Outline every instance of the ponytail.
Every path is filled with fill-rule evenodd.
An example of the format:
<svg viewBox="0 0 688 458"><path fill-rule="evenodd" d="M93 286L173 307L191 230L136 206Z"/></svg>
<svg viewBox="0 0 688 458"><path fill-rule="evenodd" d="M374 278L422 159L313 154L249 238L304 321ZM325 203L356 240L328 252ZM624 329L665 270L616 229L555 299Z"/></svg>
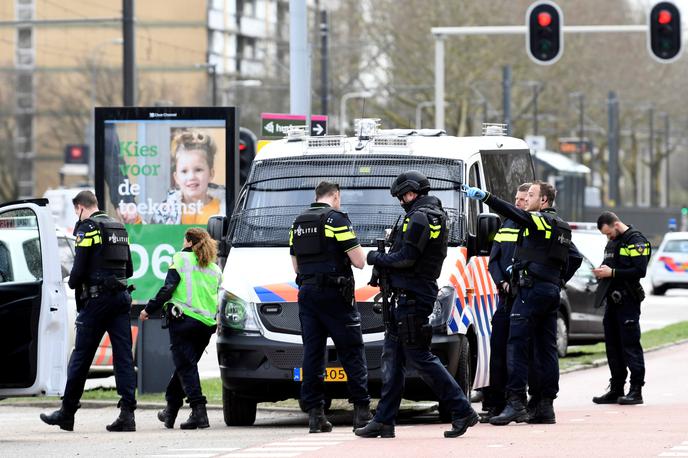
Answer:
<svg viewBox="0 0 688 458"><path fill-rule="evenodd" d="M192 249L197 259L199 266L206 267L211 263L216 261L217 256L217 242L211 238L207 231L201 228L191 228L186 231L185 236L186 240L192 244Z"/></svg>

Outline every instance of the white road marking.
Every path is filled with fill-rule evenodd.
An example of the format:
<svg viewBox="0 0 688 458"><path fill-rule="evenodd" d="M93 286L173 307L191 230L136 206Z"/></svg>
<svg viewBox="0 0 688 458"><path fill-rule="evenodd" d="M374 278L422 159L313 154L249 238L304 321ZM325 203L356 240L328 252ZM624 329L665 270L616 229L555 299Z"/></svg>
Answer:
<svg viewBox="0 0 688 458"><path fill-rule="evenodd" d="M302 452L246 452L240 451L228 454L221 456L224 458L288 458L296 456Z"/></svg>
<svg viewBox="0 0 688 458"><path fill-rule="evenodd" d="M241 450L244 452L276 452L309 451L315 451L323 447L315 446L307 447L309 446L283 447L260 446Z"/></svg>
<svg viewBox="0 0 688 458"><path fill-rule="evenodd" d="M198 453L194 454L164 454L148 455L149 457L156 458L209 458L217 455L217 453Z"/></svg>
<svg viewBox="0 0 688 458"><path fill-rule="evenodd" d="M227 452L241 449L238 447L231 447L229 448L172 448L167 450L170 451L194 451L205 452L203 451L212 452Z"/></svg>
<svg viewBox="0 0 688 458"><path fill-rule="evenodd" d="M575 419L570 419L571 422L583 422L587 420L584 418L573 418Z"/></svg>
<svg viewBox="0 0 688 458"><path fill-rule="evenodd" d="M688 456L688 452L665 452L658 455L659 456Z"/></svg>
<svg viewBox="0 0 688 458"><path fill-rule="evenodd" d="M265 445L268 446L284 446L288 447L297 446L321 446L336 445L342 443L337 441L321 442L293 441L295 442L276 442Z"/></svg>
<svg viewBox="0 0 688 458"><path fill-rule="evenodd" d="M505 446L502 444L490 444L486 447L491 448L502 448Z"/></svg>

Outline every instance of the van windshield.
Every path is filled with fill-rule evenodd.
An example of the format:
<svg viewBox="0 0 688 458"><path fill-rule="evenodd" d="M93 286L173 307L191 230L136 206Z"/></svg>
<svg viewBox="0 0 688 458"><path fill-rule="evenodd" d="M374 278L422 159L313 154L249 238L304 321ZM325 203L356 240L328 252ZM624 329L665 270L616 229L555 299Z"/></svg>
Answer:
<svg viewBox="0 0 688 458"><path fill-rule="evenodd" d="M321 180L338 182L341 189L341 210L348 213L359 241L364 246L373 246L378 238L384 237L385 229L391 228L404 212L396 199L389 194L390 185L399 173L411 169L419 170L428 176L432 189L431 194L439 198L449 216L450 244L462 243L464 220L462 216L463 202L462 195L458 192L463 174L463 162L456 160L437 158L398 156L354 156L343 158L339 156L313 156L259 161L254 164L238 209L232 217L232 246L288 246L289 229L294 219L314 201L314 189Z"/></svg>

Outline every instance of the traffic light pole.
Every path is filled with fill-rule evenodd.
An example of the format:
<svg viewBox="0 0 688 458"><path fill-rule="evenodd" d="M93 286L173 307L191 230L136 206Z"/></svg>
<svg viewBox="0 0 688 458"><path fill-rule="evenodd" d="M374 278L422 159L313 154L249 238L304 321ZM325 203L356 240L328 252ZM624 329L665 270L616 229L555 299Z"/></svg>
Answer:
<svg viewBox="0 0 688 458"><path fill-rule="evenodd" d="M490 26L468 27L434 27L430 29L435 41L435 128L444 130L445 116L444 100L445 96L445 75L444 40L450 36L487 35L526 35L528 29L526 25L520 26ZM647 33L649 27L645 25L562 25L562 32L570 34L581 33Z"/></svg>

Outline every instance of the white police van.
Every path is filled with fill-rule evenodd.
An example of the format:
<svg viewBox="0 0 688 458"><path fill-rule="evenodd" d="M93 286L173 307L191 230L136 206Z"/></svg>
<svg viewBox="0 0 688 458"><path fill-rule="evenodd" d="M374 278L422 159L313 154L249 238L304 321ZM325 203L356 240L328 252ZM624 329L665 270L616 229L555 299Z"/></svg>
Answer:
<svg viewBox="0 0 688 458"><path fill-rule="evenodd" d="M0 243L0 340L0 397L42 395L62 395L65 387L69 352L69 312L60 263L54 261L59 258L58 242L54 224L46 199L37 199L0 204L0 231L4 232Z"/></svg>
<svg viewBox="0 0 688 458"><path fill-rule="evenodd" d="M409 169L419 170L430 179L432 194L440 198L448 215L449 248L438 283L440 290L430 320L434 330L432 348L465 391L488 385L490 320L496 306L496 288L486 268L491 241L501 222L483 203L467 199L461 191L461 184L485 188L510 202L518 185L534 178L529 146L522 140L504 136L504 125L486 126L483 137L452 137L439 130L379 130L375 119L357 120L356 137L332 136L308 137L300 130L291 131L287 138L267 144L259 151L231 218L213 216L208 225L209 233L221 243L221 259L224 263L224 280L219 312L217 347L223 385L224 418L227 425L250 425L255 421L256 403L298 397L303 353L297 298L298 289L289 254L288 241L290 223L313 201L315 185L325 179L340 183L342 210L348 213L361 246L367 251L375 249L377 239L383 237L404 211L390 194L389 187L398 174ZM371 275L370 265L362 270L354 269L356 285L355 295L361 316L371 395L379 398L381 383L381 352L384 332L379 290L367 285ZM326 397L347 399L346 376L332 342L329 338L326 357ZM409 368L403 397L413 400L429 400L435 397L418 375ZM440 412L446 420L448 412L440 404Z"/></svg>

